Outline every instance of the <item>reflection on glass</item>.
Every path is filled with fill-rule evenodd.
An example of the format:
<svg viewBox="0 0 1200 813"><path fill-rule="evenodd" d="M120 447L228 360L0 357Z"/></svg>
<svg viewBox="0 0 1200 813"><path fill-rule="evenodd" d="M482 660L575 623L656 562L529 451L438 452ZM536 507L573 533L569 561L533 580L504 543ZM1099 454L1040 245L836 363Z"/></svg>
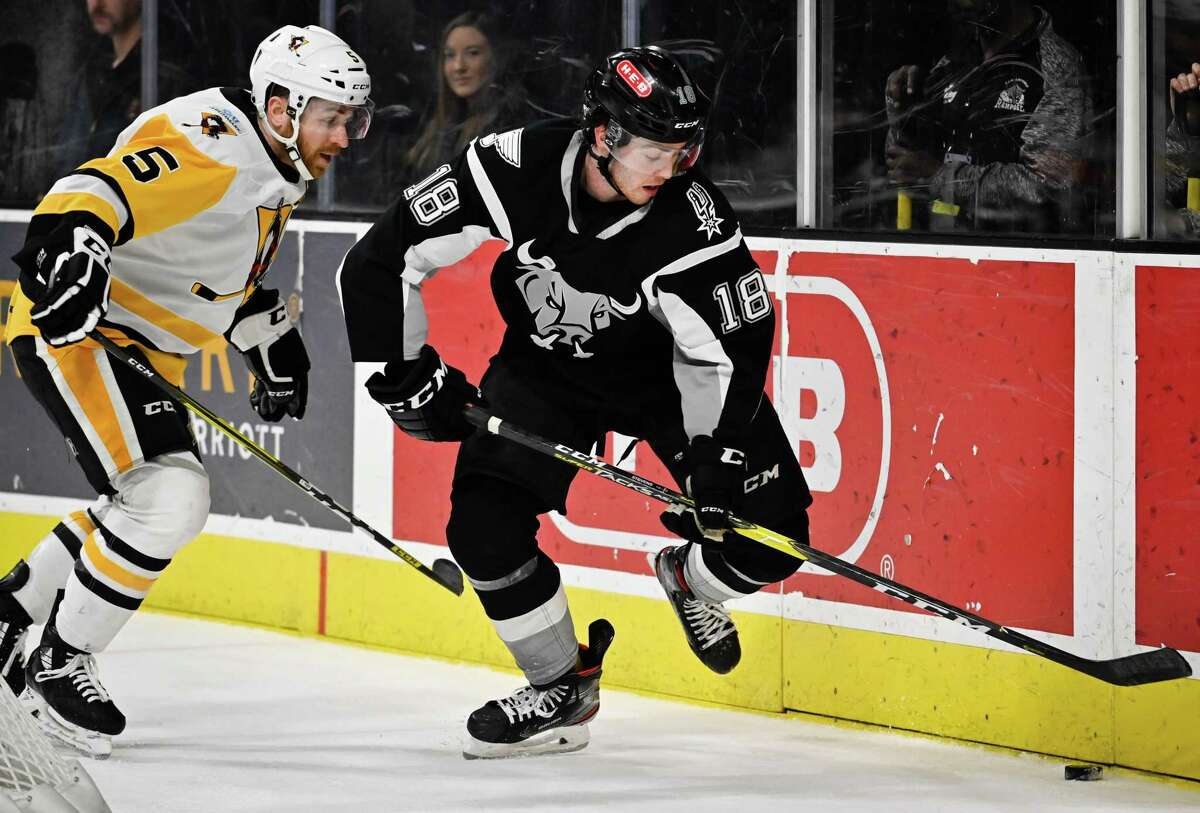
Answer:
<svg viewBox="0 0 1200 813"><path fill-rule="evenodd" d="M1151 232L1156 238L1200 238L1200 8L1195 3L1178 0L1156 0L1153 8L1151 109L1156 126L1153 145L1155 170L1151 179L1152 199L1156 202Z"/></svg>
<svg viewBox="0 0 1200 813"><path fill-rule="evenodd" d="M525 103L525 95L520 76L509 70L515 54L512 44L488 14L469 12L453 18L442 30L440 52L433 80L437 88L431 111L415 143L405 157L408 183L421 179L438 166L453 159L475 138L519 126L532 116L532 111Z"/></svg>
<svg viewBox="0 0 1200 813"><path fill-rule="evenodd" d="M380 209L390 203L402 189L459 153L471 139L547 117L576 116L584 77L595 61L620 44L621 0L531 0L489 3L487 12L465 11L465 3L418 4L388 0L363 0L337 4L336 31L352 43L371 67L378 115L366 140L338 168L335 207L344 211Z"/></svg>
<svg viewBox="0 0 1200 813"><path fill-rule="evenodd" d="M1114 201L1111 87L1113 76L1115 2L1083 26L1060 4L1035 5L1027 0L917 0L885 2L835 0L822 4L822 24L833 27L833 48L822 55L827 102L833 114L825 120L827 166L822 176L833 194L822 215L823 225L854 228L1101 236L1112 233ZM1104 76L1107 88L1098 92L1097 76Z"/></svg>
<svg viewBox="0 0 1200 813"><path fill-rule="evenodd" d="M786 227L795 225L796 200L796 43L797 3L793 0L662 0L641 4L640 38L643 43L670 41L671 50L681 59L694 80L714 101L699 166L728 197L744 227ZM716 51L700 42L683 38L702 38L715 44Z"/></svg>
<svg viewBox="0 0 1200 813"><path fill-rule="evenodd" d="M87 160L107 154L118 136L146 106L141 98L142 40L141 0L63 0L57 3L10 0L5 5L5 29L0 48L0 178L0 199L28 206L37 200L54 180ZM165 58L159 63L160 91L168 96L200 88L172 58Z"/></svg>

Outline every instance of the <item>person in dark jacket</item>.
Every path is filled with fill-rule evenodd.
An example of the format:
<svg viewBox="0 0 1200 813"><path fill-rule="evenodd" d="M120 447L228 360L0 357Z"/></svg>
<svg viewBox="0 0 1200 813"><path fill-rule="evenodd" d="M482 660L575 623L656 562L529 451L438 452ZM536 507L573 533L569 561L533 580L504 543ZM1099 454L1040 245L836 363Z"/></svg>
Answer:
<svg viewBox="0 0 1200 813"><path fill-rule="evenodd" d="M1164 215L1164 225L1168 236L1200 237L1200 63L1193 63L1189 71L1180 73L1170 81L1170 97L1172 118L1167 128L1163 172L1167 209Z"/></svg>
<svg viewBox="0 0 1200 813"><path fill-rule="evenodd" d="M65 124L61 170L69 171L85 161L105 154L112 148L118 136L147 106L142 98L142 0L86 0L87 11L93 30L100 35L73 86L71 97L79 101ZM184 71L169 60L160 59L157 67L159 79L159 100L170 99L187 91Z"/></svg>
<svg viewBox="0 0 1200 813"><path fill-rule="evenodd" d="M927 206L928 223L932 229L1051 233L1075 231L1082 201L1076 188L1087 168L1092 103L1083 81L1086 74L1080 52L1055 32L1049 13L1025 0L949 0L949 12L964 33L964 44L943 56L927 74L918 65L903 65L887 78L886 100L889 125L885 155L890 179Z"/></svg>

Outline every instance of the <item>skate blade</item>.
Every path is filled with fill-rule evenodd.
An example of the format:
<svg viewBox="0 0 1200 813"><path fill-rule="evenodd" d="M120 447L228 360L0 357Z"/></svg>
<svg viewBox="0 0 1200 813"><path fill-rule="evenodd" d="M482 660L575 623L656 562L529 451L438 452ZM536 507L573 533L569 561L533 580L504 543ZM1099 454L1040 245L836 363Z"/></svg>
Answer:
<svg viewBox="0 0 1200 813"><path fill-rule="evenodd" d="M525 757L572 752L581 750L587 746L590 740L590 734L587 723L548 730L518 743L490 743L479 740L468 734L464 737L463 756L467 760L480 759L499 759Z"/></svg>
<svg viewBox="0 0 1200 813"><path fill-rule="evenodd" d="M60 743L64 744L86 756L99 760L110 758L112 751L112 742L110 736L78 727L64 720L54 712L40 695L27 688L20 699L22 704L30 713L43 733Z"/></svg>

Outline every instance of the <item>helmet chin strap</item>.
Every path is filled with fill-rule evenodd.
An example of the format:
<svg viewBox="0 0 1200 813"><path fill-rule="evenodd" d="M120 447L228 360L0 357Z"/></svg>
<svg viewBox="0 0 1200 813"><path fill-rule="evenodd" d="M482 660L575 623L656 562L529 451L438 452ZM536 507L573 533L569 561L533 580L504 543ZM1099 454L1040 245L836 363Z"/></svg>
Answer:
<svg viewBox="0 0 1200 813"><path fill-rule="evenodd" d="M611 154L602 156L595 152L594 145L588 144L588 155L596 160L598 168L602 176L607 182L613 190L617 192L622 198L626 197L624 193L616 184L611 174L610 168Z"/></svg>
<svg viewBox="0 0 1200 813"><path fill-rule="evenodd" d="M298 113L290 115L293 126L293 135L289 138L278 133L271 124L268 118L264 113L261 117L270 135L284 146L288 156L303 180L308 181L315 180L302 158L297 146L300 132ZM293 109L289 105L289 112Z"/></svg>

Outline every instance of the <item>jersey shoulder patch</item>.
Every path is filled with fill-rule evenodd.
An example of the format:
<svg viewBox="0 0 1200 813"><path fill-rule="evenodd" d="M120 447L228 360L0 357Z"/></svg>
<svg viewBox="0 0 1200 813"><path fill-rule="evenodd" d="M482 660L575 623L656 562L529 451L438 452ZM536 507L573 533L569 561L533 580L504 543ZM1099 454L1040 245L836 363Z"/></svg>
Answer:
<svg viewBox="0 0 1200 813"><path fill-rule="evenodd" d="M518 169L521 167L521 142L524 129L523 127L499 133L491 133L480 138L478 144L481 149L494 148L496 152L505 162Z"/></svg>
<svg viewBox="0 0 1200 813"><path fill-rule="evenodd" d="M258 138L253 129L254 124L215 87L177 98L160 106L159 110L167 115L174 127L181 133L201 152L220 162L241 166L255 163L266 157L258 142Z"/></svg>
<svg viewBox="0 0 1200 813"><path fill-rule="evenodd" d="M557 184L564 153L577 128L556 121L535 123L505 131L490 133L475 140L469 150L478 160L478 168L483 171L501 199L517 201L526 199L531 188L551 177Z"/></svg>
<svg viewBox="0 0 1200 813"><path fill-rule="evenodd" d="M715 202L709 191L699 181L691 181L686 192L687 199L698 222L695 231L704 233L706 238L710 240L718 236L723 236L722 227L728 219L718 215ZM729 225L725 225L725 232L731 233Z"/></svg>
<svg viewBox="0 0 1200 813"><path fill-rule="evenodd" d="M677 235L682 246L697 249L723 242L736 233L739 225L732 208L722 193L705 176L693 171L668 183L660 193L661 200L655 202L655 208L661 207L671 233Z"/></svg>

